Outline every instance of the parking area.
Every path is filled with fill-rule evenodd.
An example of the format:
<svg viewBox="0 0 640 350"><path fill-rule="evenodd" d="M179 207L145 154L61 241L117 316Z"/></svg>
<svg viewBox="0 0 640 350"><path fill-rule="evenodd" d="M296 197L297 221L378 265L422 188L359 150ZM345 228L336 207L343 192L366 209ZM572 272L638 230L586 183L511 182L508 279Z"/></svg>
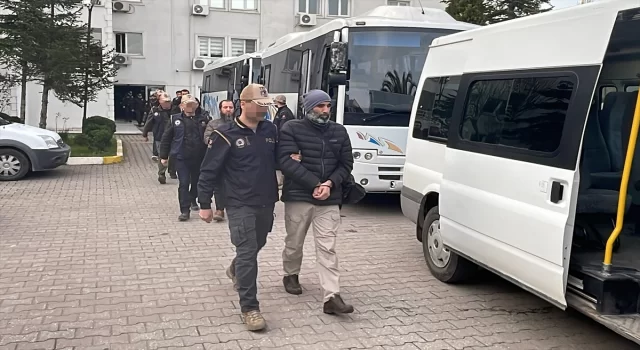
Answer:
<svg viewBox="0 0 640 350"><path fill-rule="evenodd" d="M345 208L338 248L342 273L342 296L356 308L356 312L346 317L323 315L312 238L307 238L301 282L305 293L297 297L284 292L282 285L281 251L284 245L283 203L277 205L275 227L260 257L259 298L269 329L263 333L246 332L239 316L237 297L224 271L234 254L226 224L205 224L194 215L189 223L178 222L177 180L159 186L154 176L156 167L150 159L151 145L138 136L124 136L125 163L106 166L66 166L52 172L33 175L23 181L0 184L0 349L148 349L171 348L216 349L431 349L637 349L635 345L577 313L562 311L489 273L480 275L476 283L458 286L441 284L428 273L413 225L402 216L397 196L373 196L358 206Z"/></svg>

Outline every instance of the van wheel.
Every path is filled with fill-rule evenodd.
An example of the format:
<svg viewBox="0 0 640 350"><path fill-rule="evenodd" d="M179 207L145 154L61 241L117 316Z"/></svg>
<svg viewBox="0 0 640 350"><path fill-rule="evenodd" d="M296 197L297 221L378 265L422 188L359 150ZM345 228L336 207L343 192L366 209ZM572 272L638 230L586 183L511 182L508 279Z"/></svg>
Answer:
<svg viewBox="0 0 640 350"><path fill-rule="evenodd" d="M439 280L443 282L450 283L460 282L470 277L473 272L477 270L476 265L472 263L444 247L440 231L440 227L438 205L428 211L422 229L422 235L423 251L426 262L431 273Z"/></svg>
<svg viewBox="0 0 640 350"><path fill-rule="evenodd" d="M16 181L21 179L26 176L30 168L30 162L27 156L21 152L10 148L0 148L0 181Z"/></svg>

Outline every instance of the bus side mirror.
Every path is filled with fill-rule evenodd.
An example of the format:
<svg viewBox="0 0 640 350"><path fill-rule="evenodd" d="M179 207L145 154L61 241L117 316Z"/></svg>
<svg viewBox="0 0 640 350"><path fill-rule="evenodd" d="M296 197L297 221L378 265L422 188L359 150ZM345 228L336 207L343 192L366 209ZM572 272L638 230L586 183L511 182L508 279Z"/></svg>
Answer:
<svg viewBox="0 0 640 350"><path fill-rule="evenodd" d="M330 46L330 64L328 76L328 82L329 86L345 85L347 79L348 63L347 56L348 44L343 42L333 42Z"/></svg>

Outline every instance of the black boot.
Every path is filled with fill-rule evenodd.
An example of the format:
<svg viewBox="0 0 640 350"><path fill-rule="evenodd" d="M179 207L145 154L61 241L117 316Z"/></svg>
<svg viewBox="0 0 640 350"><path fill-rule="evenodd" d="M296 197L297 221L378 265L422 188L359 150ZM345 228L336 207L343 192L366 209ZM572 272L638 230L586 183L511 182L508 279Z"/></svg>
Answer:
<svg viewBox="0 0 640 350"><path fill-rule="evenodd" d="M158 176L158 182L161 184L166 184L166 176L162 175L160 176Z"/></svg>
<svg viewBox="0 0 640 350"><path fill-rule="evenodd" d="M186 213L181 213L178 218L179 221L186 221L190 219L190 213L188 212L184 212Z"/></svg>
<svg viewBox="0 0 640 350"><path fill-rule="evenodd" d="M302 294L302 289L299 282L298 277L298 275L291 275L283 277L283 282L286 292L290 294L298 295Z"/></svg>
<svg viewBox="0 0 640 350"><path fill-rule="evenodd" d="M323 308L323 312L327 314L343 314L355 312L353 306L345 303L339 294L335 294L329 301L325 302Z"/></svg>

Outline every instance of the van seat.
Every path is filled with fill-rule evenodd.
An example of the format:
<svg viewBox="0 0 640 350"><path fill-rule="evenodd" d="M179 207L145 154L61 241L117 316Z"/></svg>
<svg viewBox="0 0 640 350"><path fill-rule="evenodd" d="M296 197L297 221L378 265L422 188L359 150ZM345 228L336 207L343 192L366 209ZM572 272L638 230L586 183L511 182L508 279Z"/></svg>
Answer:
<svg viewBox="0 0 640 350"><path fill-rule="evenodd" d="M633 105L629 106L629 94L633 94L626 92L614 92L607 94L604 102L605 106L601 114L600 118L604 136L608 148L611 161L611 171L616 172L622 172L626 150L623 151L622 140L625 134L629 134L629 129L623 130L623 122L629 113L633 114Z"/></svg>
<svg viewBox="0 0 640 350"><path fill-rule="evenodd" d="M597 105L593 104L591 108L589 114L587 121L584 139L584 155L588 160L590 165L592 188L603 189L618 190L620 184L621 172L615 172L611 170L611 161L607 145L600 126L600 121L598 117Z"/></svg>
<svg viewBox="0 0 640 350"><path fill-rule="evenodd" d="M594 188L593 185L589 159L583 155L580 165L580 180L578 197L577 199L576 214L606 214L615 215L617 212L617 208L619 196L619 191L610 189L602 189ZM629 209L630 205L631 197L628 195L625 211Z"/></svg>
<svg viewBox="0 0 640 350"><path fill-rule="evenodd" d="M635 109L638 96L638 91L634 92L626 92L625 95L618 98L623 100L626 107L624 113L622 126L621 149L622 154L626 156ZM630 176L627 193L631 195L634 205L640 205L640 145L636 143L635 151L632 163L631 175Z"/></svg>

